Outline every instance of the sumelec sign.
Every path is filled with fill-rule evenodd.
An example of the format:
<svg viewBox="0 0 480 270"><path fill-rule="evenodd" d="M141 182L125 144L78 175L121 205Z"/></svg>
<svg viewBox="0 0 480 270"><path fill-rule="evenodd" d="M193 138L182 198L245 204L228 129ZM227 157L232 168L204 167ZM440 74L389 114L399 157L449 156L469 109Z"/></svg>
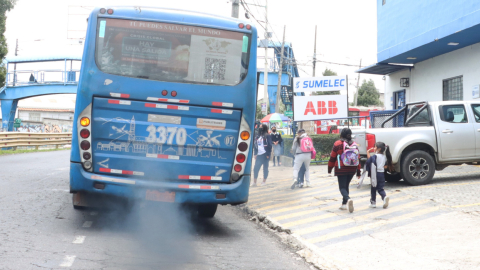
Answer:
<svg viewBox="0 0 480 270"><path fill-rule="evenodd" d="M294 80L294 92L301 92L324 91L338 91L347 90L347 76L326 76L324 77L309 77L311 78L295 77Z"/></svg>

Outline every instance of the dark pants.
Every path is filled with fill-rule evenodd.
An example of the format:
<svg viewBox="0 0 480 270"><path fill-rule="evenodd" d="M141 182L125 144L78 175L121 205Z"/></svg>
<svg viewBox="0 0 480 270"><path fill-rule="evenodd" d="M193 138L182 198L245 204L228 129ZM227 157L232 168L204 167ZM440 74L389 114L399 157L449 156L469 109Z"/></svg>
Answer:
<svg viewBox="0 0 480 270"><path fill-rule="evenodd" d="M302 165L302 166L299 171L298 178L298 184L302 184L304 183L304 179L305 173L306 172L305 165Z"/></svg>
<svg viewBox="0 0 480 270"><path fill-rule="evenodd" d="M343 197L342 204L346 204L349 199L350 199L349 194L349 186L354 174L350 174L352 175L338 175L337 177L338 179L339 189Z"/></svg>
<svg viewBox="0 0 480 270"><path fill-rule="evenodd" d="M371 203L375 203L376 201L376 193L378 192L383 200L386 196L386 194L384 190L385 182L385 177L383 172L379 172L381 173L377 173L377 183L376 187L371 186Z"/></svg>
<svg viewBox="0 0 480 270"><path fill-rule="evenodd" d="M280 156L276 156L276 158L274 155L273 159L273 163L275 167L275 160L277 157L277 162L280 166Z"/></svg>
<svg viewBox="0 0 480 270"><path fill-rule="evenodd" d="M260 169L260 168L263 164L263 171L264 179L266 180L268 176L268 174L269 158L268 160L266 154L261 154L263 155L258 155L255 162L254 171L254 179L257 179Z"/></svg>

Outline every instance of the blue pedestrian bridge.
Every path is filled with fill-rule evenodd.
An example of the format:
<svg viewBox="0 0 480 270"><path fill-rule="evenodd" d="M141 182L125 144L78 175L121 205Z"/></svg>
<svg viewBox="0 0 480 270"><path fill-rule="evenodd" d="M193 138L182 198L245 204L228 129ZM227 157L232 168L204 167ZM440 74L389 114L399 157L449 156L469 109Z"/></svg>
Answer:
<svg viewBox="0 0 480 270"><path fill-rule="evenodd" d="M18 101L26 98L44 95L57 94L76 94L79 78L81 55L47 55L45 56L39 56L27 57L23 56L7 57L5 63L7 70L6 83L4 87L0 88L0 95L2 118L2 123L0 131L13 131L13 128ZM79 69L73 69L74 66Z"/></svg>

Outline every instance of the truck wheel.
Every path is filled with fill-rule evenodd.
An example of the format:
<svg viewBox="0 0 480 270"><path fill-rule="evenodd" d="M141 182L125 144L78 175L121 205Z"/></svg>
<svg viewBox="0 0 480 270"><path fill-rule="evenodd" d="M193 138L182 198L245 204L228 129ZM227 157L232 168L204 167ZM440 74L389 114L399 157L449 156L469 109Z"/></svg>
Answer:
<svg viewBox="0 0 480 270"><path fill-rule="evenodd" d="M216 212L218 204L209 204L207 205L199 205L197 210L198 212L198 216L202 218L213 218Z"/></svg>
<svg viewBox="0 0 480 270"><path fill-rule="evenodd" d="M435 161L427 152L418 150L407 153L402 159L402 164L401 164L403 179L410 184L415 186L418 185L422 185L430 183L435 173Z"/></svg>

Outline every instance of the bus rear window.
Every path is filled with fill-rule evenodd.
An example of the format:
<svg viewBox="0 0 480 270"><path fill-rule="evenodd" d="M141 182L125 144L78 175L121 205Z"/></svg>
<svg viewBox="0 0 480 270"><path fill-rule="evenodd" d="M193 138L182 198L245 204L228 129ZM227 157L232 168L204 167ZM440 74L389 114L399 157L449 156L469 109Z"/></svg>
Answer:
<svg viewBox="0 0 480 270"><path fill-rule="evenodd" d="M98 23L96 49L96 62L100 70L106 73L130 77L161 81L206 84L237 85L245 78L248 68L248 62L250 39L250 35L238 32L208 28L174 24L141 21L101 18Z"/></svg>

